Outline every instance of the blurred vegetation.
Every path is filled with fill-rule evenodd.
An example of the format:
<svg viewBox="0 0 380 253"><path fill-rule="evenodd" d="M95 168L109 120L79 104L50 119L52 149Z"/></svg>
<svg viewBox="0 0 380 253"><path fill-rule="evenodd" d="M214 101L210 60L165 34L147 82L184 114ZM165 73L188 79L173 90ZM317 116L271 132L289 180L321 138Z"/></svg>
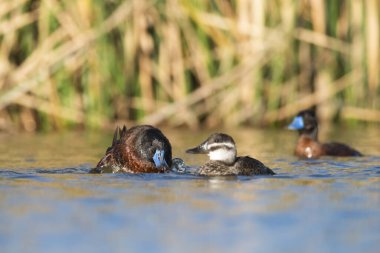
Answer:
<svg viewBox="0 0 380 253"><path fill-rule="evenodd" d="M0 0L0 130L22 129L29 131L44 131L68 128L105 128L121 122L163 124L195 128L245 124L266 125L284 121L302 109L317 105L319 116L327 122L342 118L360 121L380 121L380 66L380 4L378 0L353 1L229 0L129 0L125 1L111 0Z"/></svg>

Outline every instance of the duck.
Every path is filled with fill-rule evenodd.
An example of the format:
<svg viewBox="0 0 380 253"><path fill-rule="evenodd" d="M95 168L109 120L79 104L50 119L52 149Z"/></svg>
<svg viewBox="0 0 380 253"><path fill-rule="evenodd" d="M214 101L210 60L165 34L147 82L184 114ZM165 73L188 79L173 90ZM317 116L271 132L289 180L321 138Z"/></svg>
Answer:
<svg viewBox="0 0 380 253"><path fill-rule="evenodd" d="M311 159L318 158L322 156L363 156L360 152L353 148L343 143L337 142L322 143L318 141L318 123L316 115L315 110L311 109L307 109L299 112L294 118L292 122L288 125L288 129L292 130L296 130L299 132L299 136L294 153L297 157Z"/></svg>
<svg viewBox="0 0 380 253"><path fill-rule="evenodd" d="M170 142L160 130L150 125L141 125L135 126L127 130L126 126L124 124L123 128L116 128L111 146L107 148L105 155L103 156L94 169L90 170L90 173L116 173L120 172L129 173L161 173L168 172L172 164L172 148Z"/></svg>
<svg viewBox="0 0 380 253"><path fill-rule="evenodd" d="M237 151L234 139L231 136L224 133L213 133L206 140L196 147L186 150L186 153L193 154L208 154L210 160L203 165L197 170L197 174L204 176L235 176L240 175L244 176L261 175L274 175L275 173L261 162L248 156L243 156L241 157L237 156Z"/></svg>

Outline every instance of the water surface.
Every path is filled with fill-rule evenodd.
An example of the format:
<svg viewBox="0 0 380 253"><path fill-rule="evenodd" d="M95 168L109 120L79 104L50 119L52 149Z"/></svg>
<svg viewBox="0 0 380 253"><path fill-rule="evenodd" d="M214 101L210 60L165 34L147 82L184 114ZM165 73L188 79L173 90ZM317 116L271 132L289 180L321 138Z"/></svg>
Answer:
<svg viewBox="0 0 380 253"><path fill-rule="evenodd" d="M368 156L356 158L325 158L318 160L299 160L291 154L297 133L281 130L234 129L225 131L235 138L239 155L250 155L261 160L276 172L276 176L221 178L207 178L181 174L139 175L113 174L93 175L86 172L99 161L112 139L112 133L69 133L46 135L0 135L0 238L1 252L206 252L379 252L380 228L380 148L377 127L349 129L332 129L324 134L320 139L332 139L352 144ZM183 150L201 143L212 131L194 132L183 130L163 129L172 143L175 157L182 157L187 164L198 165L206 162L207 156L185 154Z"/></svg>

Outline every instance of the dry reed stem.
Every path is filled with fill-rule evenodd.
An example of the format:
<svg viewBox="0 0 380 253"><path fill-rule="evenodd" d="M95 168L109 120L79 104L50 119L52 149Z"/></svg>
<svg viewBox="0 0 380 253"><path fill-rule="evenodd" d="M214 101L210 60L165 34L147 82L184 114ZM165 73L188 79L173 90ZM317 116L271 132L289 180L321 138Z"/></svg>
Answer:
<svg viewBox="0 0 380 253"><path fill-rule="evenodd" d="M379 26L380 20L380 16L379 11L380 5L378 0L367 0L366 3L367 3L366 26L367 31L366 32L367 37L366 40L367 44L366 49L367 47L367 61L368 81L370 93L373 94L376 90L380 83L380 63L379 65L380 57L380 24Z"/></svg>
<svg viewBox="0 0 380 253"><path fill-rule="evenodd" d="M53 116L68 120L70 121L79 123L83 121L84 116L83 112L80 111L75 108L63 108L63 107L58 111L51 107L51 103L48 101L40 99L34 96L24 94L16 100L14 101L15 103L23 106L29 108L39 110L49 115L53 115Z"/></svg>
<svg viewBox="0 0 380 253"><path fill-rule="evenodd" d="M296 2L289 0L273 2L254 0L199 2L172 0L154 2L147 0L126 1L121 4L84 1L72 3L55 0L41 1L30 10L30 0L0 1L0 89L0 114L2 118L11 118L7 113L16 114L7 108L11 104L21 105L20 119L25 128L33 129L39 119L39 111L53 116L46 121L59 125L66 120L78 123L89 122L100 127L105 118L109 120L120 117L130 120L142 119L144 123L157 124L165 121L173 125L184 124L193 128L199 127L202 122L210 126L247 123L270 123L291 117L300 109L323 103L322 107L332 110L339 100L342 111L351 117L356 111L351 108L377 111L378 101L380 49L379 28L379 4L377 0L354 1L346 3L335 3L317 0ZM67 104L72 111L77 111L78 115L72 118L66 114ZM26 47L18 40L27 34ZM117 8L110 15L108 10L99 9ZM107 53L111 51L110 58L102 59ZM108 86L110 82L116 82L114 87Z"/></svg>
<svg viewBox="0 0 380 253"><path fill-rule="evenodd" d="M263 122L267 124L277 121L280 121L293 116L299 111L309 108L315 105L320 104L325 101L329 99L339 92L361 81L361 77L362 76L358 75L359 70L354 70L341 78L331 83L329 91L325 91L317 90L317 92L307 95L303 97L292 103L290 103L272 112L268 112L264 115Z"/></svg>
<svg viewBox="0 0 380 253"><path fill-rule="evenodd" d="M70 41L65 43L47 56L46 55L36 59L37 62L26 62L32 66L38 66L38 62L42 61L45 65L43 69L37 69L37 73L33 73L33 78L22 76L16 72L11 80L15 80L16 84L10 90L3 92L0 96L0 110L10 104L21 96L26 92L34 88L45 80L58 69L63 60L67 59L73 54L77 53L85 47L89 45L100 36L109 31L115 27L124 20L124 18L130 15L131 8L127 2L125 2L98 28L93 28L83 32L78 36L74 38ZM29 67L31 73L34 70L33 67ZM23 69L21 66L20 70L22 73ZM19 81L16 79L22 79ZM45 62L43 62L45 58Z"/></svg>
<svg viewBox="0 0 380 253"><path fill-rule="evenodd" d="M351 119L365 121L372 122L376 122L380 123L380 110L370 109L366 108L362 108L349 106L344 106L346 107L343 107L341 112L341 116L346 119Z"/></svg>
<svg viewBox="0 0 380 253"><path fill-rule="evenodd" d="M25 4L25 3L30 0L15 0L11 1L4 1L0 2L0 18L8 13L9 13L15 10L16 9L18 9Z"/></svg>
<svg viewBox="0 0 380 253"><path fill-rule="evenodd" d="M351 51L351 45L341 40L331 37L327 36L327 35L322 33L316 32L301 28L298 28L294 30L294 37L299 40L313 44L319 47L325 48L342 53L348 55L350 55Z"/></svg>
<svg viewBox="0 0 380 253"><path fill-rule="evenodd" d="M180 111L187 107L190 107L199 102L215 94L219 91L230 85L251 72L253 68L262 62L267 55L268 52L262 53L255 58L251 58L246 62L241 63L237 66L233 68L230 72L224 74L211 80L200 88L191 93L183 100L172 103L157 110L156 112L146 116L142 122L151 124L156 125L178 113Z"/></svg>
<svg viewBox="0 0 380 253"><path fill-rule="evenodd" d="M311 22L315 31L321 34L325 34L326 23L325 22L325 9L326 9L324 1L318 0L310 0L309 3L310 3L311 11Z"/></svg>
<svg viewBox="0 0 380 253"><path fill-rule="evenodd" d="M2 21L0 24L0 35L7 35L5 34L16 32L16 30L17 30L30 24L36 20L38 16L38 12L39 11L35 10L24 14L20 14L16 16L13 17L7 21Z"/></svg>

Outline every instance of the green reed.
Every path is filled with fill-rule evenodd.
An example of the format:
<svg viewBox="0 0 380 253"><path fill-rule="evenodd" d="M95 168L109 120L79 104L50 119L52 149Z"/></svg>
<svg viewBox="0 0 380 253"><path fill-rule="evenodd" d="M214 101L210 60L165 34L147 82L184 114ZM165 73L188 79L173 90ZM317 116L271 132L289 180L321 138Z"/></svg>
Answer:
<svg viewBox="0 0 380 253"><path fill-rule="evenodd" d="M211 1L159 0L100 1L19 0L0 2L0 130L22 129L30 131L82 127L102 128L123 122L135 122L190 127L251 124L255 125L272 124L286 120L300 110L317 104L322 119L329 121L337 118L352 119L359 121L379 121L380 107L379 97L380 91L379 71L380 45L380 5L377 0L359 1L255 1L245 0L235 1L215 0Z"/></svg>

